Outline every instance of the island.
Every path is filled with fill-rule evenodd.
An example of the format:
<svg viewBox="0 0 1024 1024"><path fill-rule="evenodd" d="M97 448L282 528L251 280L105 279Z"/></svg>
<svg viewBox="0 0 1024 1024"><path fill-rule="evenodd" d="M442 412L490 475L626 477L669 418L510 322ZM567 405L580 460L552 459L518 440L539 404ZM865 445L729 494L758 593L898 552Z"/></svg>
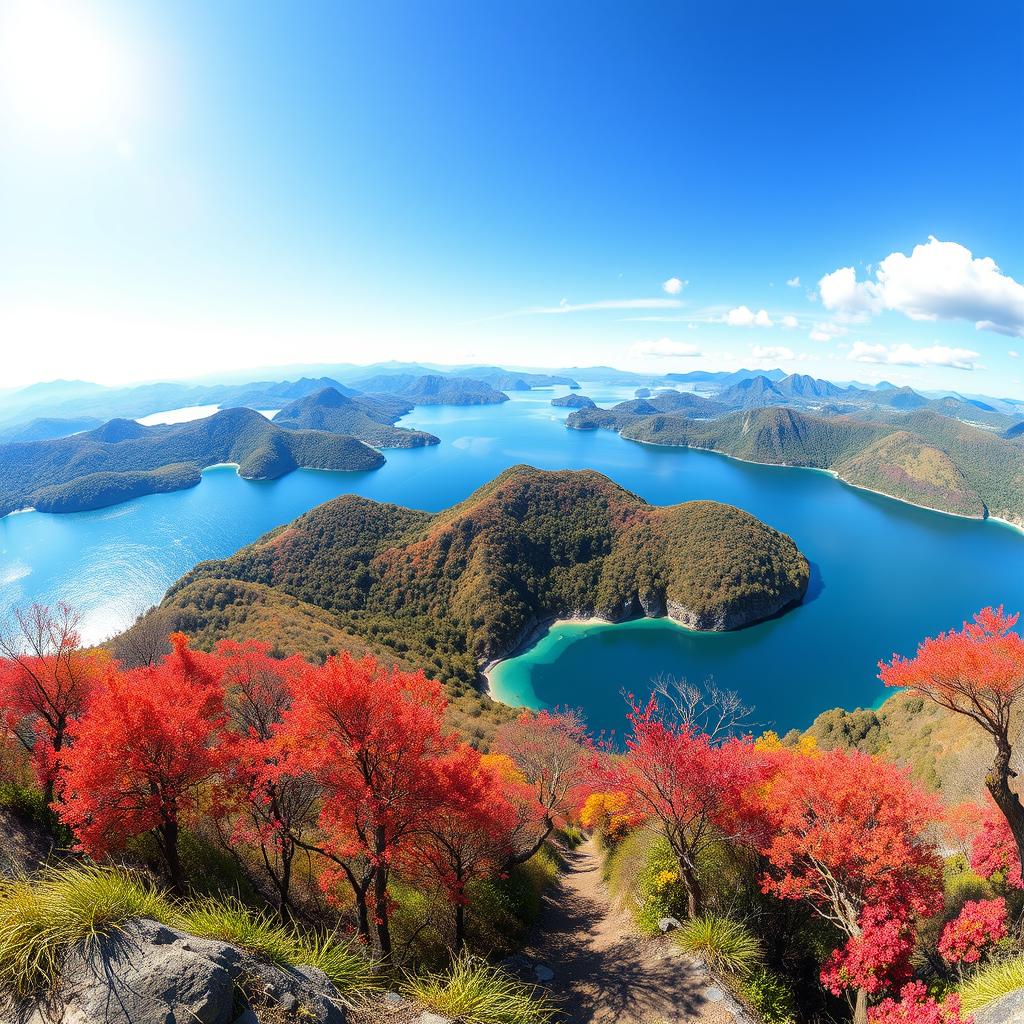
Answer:
<svg viewBox="0 0 1024 1024"><path fill-rule="evenodd" d="M202 468L220 463L237 463L239 475L249 479L275 479L299 467L346 471L366 471L382 466L385 459L376 449L353 437L319 430L292 430L273 424L254 410L235 408L185 423L144 426L132 420L114 419L91 431L61 438L0 445L0 516L27 507L53 512L69 512L100 508L146 494L197 485Z"/></svg>
<svg viewBox="0 0 1024 1024"><path fill-rule="evenodd" d="M550 404L555 407L575 409L591 409L597 407L595 402L587 396L580 394L569 394L552 399Z"/></svg>
<svg viewBox="0 0 1024 1024"><path fill-rule="evenodd" d="M1024 444L925 406L906 410L877 406L850 414L815 414L788 407L762 406L705 419L694 417L690 411L666 411L655 409L664 396L651 399L622 403L610 409L585 409L570 413L565 426L582 430L602 428L618 430L623 438L644 443L706 449L754 462L830 470L845 482L928 508L977 519L992 516L1024 527Z"/></svg>
<svg viewBox="0 0 1024 1024"><path fill-rule="evenodd" d="M394 426L395 420L412 409L412 405L386 396L346 395L335 387L326 388L291 402L273 417L273 424L291 429L323 430L352 436L377 448L408 448L439 444L439 438L427 432Z"/></svg>
<svg viewBox="0 0 1024 1024"><path fill-rule="evenodd" d="M667 616L687 627L703 630L735 630L780 613L803 599L809 576L808 562L790 538L737 508L712 501L694 501L667 507L651 505L595 471L542 471L522 464L506 471L457 506L432 514L348 494L323 504L226 559L202 563L171 587L156 613L166 629L182 629L205 647L226 636L242 639L263 636L269 622L285 646L317 659L342 649L421 667L450 686L453 698L477 691L484 665L513 653L526 638L555 619L598 616L609 621Z"/></svg>

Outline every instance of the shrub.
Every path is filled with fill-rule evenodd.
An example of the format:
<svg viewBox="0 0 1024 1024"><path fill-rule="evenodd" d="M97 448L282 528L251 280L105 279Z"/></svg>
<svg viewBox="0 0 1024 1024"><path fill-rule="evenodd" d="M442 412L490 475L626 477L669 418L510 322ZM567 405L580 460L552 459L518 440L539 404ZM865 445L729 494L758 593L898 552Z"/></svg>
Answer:
<svg viewBox="0 0 1024 1024"><path fill-rule="evenodd" d="M968 1014L979 1010L1003 996L1013 991L1024 988L1024 956L1019 956L989 966L975 974L959 989L963 1011Z"/></svg>
<svg viewBox="0 0 1024 1024"><path fill-rule="evenodd" d="M783 977L766 967L760 966L755 968L740 987L742 993L765 1024L794 1024L796 1017L796 999L791 986Z"/></svg>
<svg viewBox="0 0 1024 1024"><path fill-rule="evenodd" d="M517 981L501 970L477 958L463 957L455 962L448 973L410 976L403 985L404 992L412 999L438 1014L458 1020L464 1024L546 1024L554 1019L554 1010L547 1000L540 996L537 989Z"/></svg>
<svg viewBox="0 0 1024 1024"><path fill-rule="evenodd" d="M713 971L732 973L744 978L749 976L764 958L760 942L743 924L726 918L709 915L687 920L673 936L681 949L688 954L701 957Z"/></svg>
<svg viewBox="0 0 1024 1024"><path fill-rule="evenodd" d="M34 880L18 879L0 883L0 989L19 997L50 989L57 979L61 962L69 950L80 943L88 944L100 937L116 933L131 917L144 917L166 920L176 913L167 900L132 873L97 867L74 866L50 869Z"/></svg>

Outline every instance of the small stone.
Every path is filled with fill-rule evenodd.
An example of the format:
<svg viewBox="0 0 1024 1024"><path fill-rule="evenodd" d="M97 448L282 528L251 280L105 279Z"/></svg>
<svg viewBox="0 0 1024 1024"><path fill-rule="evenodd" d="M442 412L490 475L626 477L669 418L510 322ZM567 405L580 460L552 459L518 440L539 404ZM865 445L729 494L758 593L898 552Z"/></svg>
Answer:
<svg viewBox="0 0 1024 1024"><path fill-rule="evenodd" d="M709 986L703 990L703 998L709 1002L721 1002L725 997L725 993L719 988L715 986Z"/></svg>
<svg viewBox="0 0 1024 1024"><path fill-rule="evenodd" d="M658 927L661 932L665 933L671 930L678 929L681 927L681 922L674 917L666 916L658 920Z"/></svg>
<svg viewBox="0 0 1024 1024"><path fill-rule="evenodd" d="M542 964L537 964L534 968L534 973L538 982L544 983L549 982L554 979L554 971L546 965Z"/></svg>
<svg viewBox="0 0 1024 1024"><path fill-rule="evenodd" d="M453 1022L448 1018L429 1011L424 1011L419 1018L419 1024L453 1024Z"/></svg>
<svg viewBox="0 0 1024 1024"><path fill-rule="evenodd" d="M287 992L279 999L279 1007L287 1013L292 1013L299 1007L299 1001L293 992Z"/></svg>
<svg viewBox="0 0 1024 1024"><path fill-rule="evenodd" d="M404 998L399 993L392 991L387 991L384 996L384 1002L392 1006L399 1006L404 1004L405 1002Z"/></svg>

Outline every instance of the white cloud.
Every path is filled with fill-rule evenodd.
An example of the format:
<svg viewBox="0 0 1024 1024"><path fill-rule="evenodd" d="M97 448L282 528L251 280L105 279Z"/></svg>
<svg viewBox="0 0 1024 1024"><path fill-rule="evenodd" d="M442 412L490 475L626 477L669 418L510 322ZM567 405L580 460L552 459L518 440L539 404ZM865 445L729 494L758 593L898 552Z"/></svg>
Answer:
<svg viewBox="0 0 1024 1024"><path fill-rule="evenodd" d="M683 305L682 300L671 298L651 297L644 298L601 300L587 303L572 303L564 297L557 306L533 306L491 316L468 322L462 326L522 316L543 315L560 315L607 310L641 310L676 309Z"/></svg>
<svg viewBox="0 0 1024 1024"><path fill-rule="evenodd" d="M848 355L849 360L866 363L909 366L914 367L941 366L967 370L974 370L981 353L968 349L937 345L916 348L910 344L904 343L888 346L857 341L853 343Z"/></svg>
<svg viewBox="0 0 1024 1024"><path fill-rule="evenodd" d="M782 327L789 329L794 329L798 327L799 323L796 317L792 315L786 315L779 320Z"/></svg>
<svg viewBox="0 0 1024 1024"><path fill-rule="evenodd" d="M827 342L836 337L842 336L847 333L847 328L835 323L827 322L815 323L809 334L810 340L818 342Z"/></svg>
<svg viewBox="0 0 1024 1024"><path fill-rule="evenodd" d="M689 282L676 277L672 277L662 283L662 288L668 295L678 295Z"/></svg>
<svg viewBox="0 0 1024 1024"><path fill-rule="evenodd" d="M793 351L787 347L783 346L763 346L755 345L751 347L751 352L754 358L760 360L792 360L796 357Z"/></svg>
<svg viewBox="0 0 1024 1024"><path fill-rule="evenodd" d="M703 354L699 347L693 344L675 341L667 337L664 337L656 340L638 341L631 346L631 354L639 356L678 357L698 357Z"/></svg>
<svg viewBox="0 0 1024 1024"><path fill-rule="evenodd" d="M1015 350L1009 350L1007 354L1012 358L1019 358L1019 352Z"/></svg>
<svg viewBox="0 0 1024 1024"><path fill-rule="evenodd" d="M773 323L766 310L762 309L755 313L744 304L728 311L721 320L730 326L751 327L772 327Z"/></svg>
<svg viewBox="0 0 1024 1024"><path fill-rule="evenodd" d="M959 319L973 321L977 329L1024 337L1024 285L1004 274L990 257L975 258L967 248L955 242L943 242L930 235L927 243L915 246L910 256L895 251L881 261L874 272L874 279L858 281L853 267L840 268L819 280L819 294L826 308L841 314L871 314L885 309L898 311L915 320Z"/></svg>
<svg viewBox="0 0 1024 1024"><path fill-rule="evenodd" d="M794 277L786 280L787 286L794 288L799 288L801 284L799 275Z"/></svg>

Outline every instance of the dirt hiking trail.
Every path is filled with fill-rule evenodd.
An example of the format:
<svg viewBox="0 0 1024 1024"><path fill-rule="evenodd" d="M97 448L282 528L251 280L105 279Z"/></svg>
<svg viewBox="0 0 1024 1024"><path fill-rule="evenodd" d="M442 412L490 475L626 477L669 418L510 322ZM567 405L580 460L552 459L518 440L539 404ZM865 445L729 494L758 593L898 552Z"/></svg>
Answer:
<svg viewBox="0 0 1024 1024"><path fill-rule="evenodd" d="M667 941L639 935L628 913L615 907L602 878L602 857L591 840L576 850L563 852L567 867L545 898L545 905L533 941L515 961L520 975L542 982L572 1024L753 1024L752 1020L700 964L675 951Z"/></svg>

